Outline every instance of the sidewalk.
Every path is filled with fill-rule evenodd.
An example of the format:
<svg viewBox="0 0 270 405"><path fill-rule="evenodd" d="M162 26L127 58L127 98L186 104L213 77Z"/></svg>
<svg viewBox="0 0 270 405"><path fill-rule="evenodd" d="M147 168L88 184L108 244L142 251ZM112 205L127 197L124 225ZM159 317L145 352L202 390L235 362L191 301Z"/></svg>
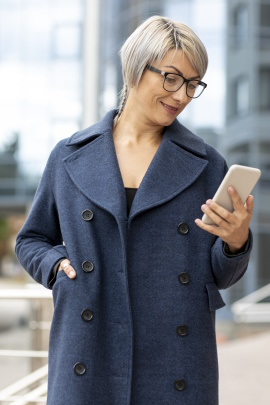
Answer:
<svg viewBox="0 0 270 405"><path fill-rule="evenodd" d="M265 333L221 343L218 346L218 350L220 381L219 385L220 395L220 405L270 405L270 331Z"/></svg>

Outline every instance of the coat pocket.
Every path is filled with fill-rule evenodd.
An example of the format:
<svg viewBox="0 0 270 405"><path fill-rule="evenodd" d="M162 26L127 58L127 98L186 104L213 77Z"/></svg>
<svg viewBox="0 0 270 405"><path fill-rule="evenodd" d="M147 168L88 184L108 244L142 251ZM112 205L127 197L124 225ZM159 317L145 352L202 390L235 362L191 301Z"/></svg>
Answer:
<svg viewBox="0 0 270 405"><path fill-rule="evenodd" d="M63 277L63 280L66 276L68 279L68 277L64 271L65 270L61 270L57 272L56 278L54 283L53 284L52 288L54 288L55 285L59 283L57 282L62 279Z"/></svg>
<svg viewBox="0 0 270 405"><path fill-rule="evenodd" d="M207 292L208 296L209 306L210 311L214 311L223 307L226 305L214 281L210 282L207 282L206 285Z"/></svg>

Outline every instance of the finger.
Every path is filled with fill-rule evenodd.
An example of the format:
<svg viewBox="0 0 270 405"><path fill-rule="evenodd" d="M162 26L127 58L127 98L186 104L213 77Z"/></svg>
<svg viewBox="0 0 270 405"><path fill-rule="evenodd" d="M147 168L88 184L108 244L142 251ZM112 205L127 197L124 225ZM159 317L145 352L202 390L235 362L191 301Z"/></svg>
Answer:
<svg viewBox="0 0 270 405"><path fill-rule="evenodd" d="M248 213L252 215L253 214L254 202L254 197L251 195L249 195L246 201L246 209Z"/></svg>
<svg viewBox="0 0 270 405"><path fill-rule="evenodd" d="M65 259L60 263L59 270L62 271L60 270L64 271L69 278L75 278L76 276L76 272L74 268L71 265L69 260Z"/></svg>
<svg viewBox="0 0 270 405"><path fill-rule="evenodd" d="M228 188L228 192L232 200L233 206L235 211L243 210L244 209L244 205L239 195L235 189L235 188L231 186Z"/></svg>
<svg viewBox="0 0 270 405"><path fill-rule="evenodd" d="M215 222L215 224L226 229L228 229L229 223L233 222L232 221L232 214L224 208L219 205L213 201L211 200L207 200L207 204L202 205L201 210L207 215Z"/></svg>
<svg viewBox="0 0 270 405"><path fill-rule="evenodd" d="M221 228L217 227L219 226L205 224L203 221L197 218L195 221L196 224L202 229L212 234L217 236L221 236L222 232L221 233Z"/></svg>

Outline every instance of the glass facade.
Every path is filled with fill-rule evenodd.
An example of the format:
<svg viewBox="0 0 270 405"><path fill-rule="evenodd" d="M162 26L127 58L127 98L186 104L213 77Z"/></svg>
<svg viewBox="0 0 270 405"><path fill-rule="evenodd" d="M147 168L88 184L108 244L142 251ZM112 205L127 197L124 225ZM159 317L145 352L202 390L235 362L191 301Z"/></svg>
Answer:
<svg viewBox="0 0 270 405"><path fill-rule="evenodd" d="M82 109L82 51L83 0L48 0L44 1L26 0L0 0L0 108L1 112L0 131L0 147L17 133L19 137L19 145L18 156L24 170L30 173L34 171L41 173L50 151L59 139L67 137L80 128Z"/></svg>

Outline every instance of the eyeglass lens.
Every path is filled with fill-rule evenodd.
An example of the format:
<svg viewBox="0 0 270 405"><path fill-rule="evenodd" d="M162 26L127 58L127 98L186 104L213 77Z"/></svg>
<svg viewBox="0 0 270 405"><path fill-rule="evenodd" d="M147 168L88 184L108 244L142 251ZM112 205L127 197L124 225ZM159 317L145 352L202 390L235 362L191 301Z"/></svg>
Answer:
<svg viewBox="0 0 270 405"><path fill-rule="evenodd" d="M184 81L182 77L178 75L172 74L168 74L164 79L164 89L168 91L176 91L182 86ZM199 96L202 92L204 90L204 86L200 85L198 80L194 80L187 83L187 95L190 97L195 98Z"/></svg>

